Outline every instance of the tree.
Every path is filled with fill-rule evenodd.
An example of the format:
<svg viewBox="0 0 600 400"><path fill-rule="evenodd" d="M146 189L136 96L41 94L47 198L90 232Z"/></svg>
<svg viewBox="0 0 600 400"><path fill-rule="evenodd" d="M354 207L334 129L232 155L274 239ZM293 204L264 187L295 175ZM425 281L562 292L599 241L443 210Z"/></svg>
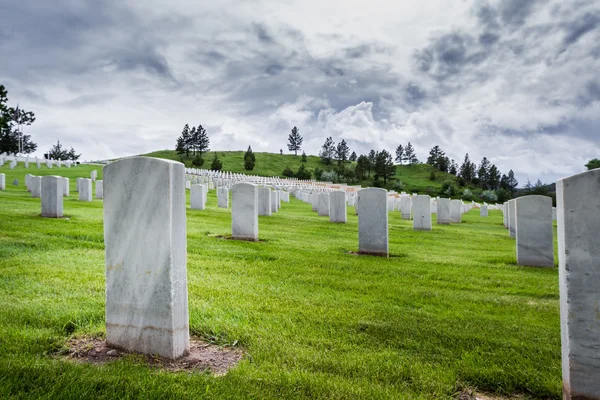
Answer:
<svg viewBox="0 0 600 400"><path fill-rule="evenodd" d="M294 177L295 175L292 169L288 166L286 166L282 173L283 176L288 177Z"/></svg>
<svg viewBox="0 0 600 400"><path fill-rule="evenodd" d="M200 154L197 154L193 160L192 161L192 165L196 166L197 167L201 167L204 163L205 161Z"/></svg>
<svg viewBox="0 0 600 400"><path fill-rule="evenodd" d="M202 156L204 153L209 151L209 147L210 141L207 133L204 127L200 124L194 131L191 140L193 144L193 149L195 154L197 153Z"/></svg>
<svg viewBox="0 0 600 400"><path fill-rule="evenodd" d="M348 155L350 150L347 144L343 138L342 141L337 145L335 154L338 162L338 165L342 165L346 162L348 161Z"/></svg>
<svg viewBox="0 0 600 400"><path fill-rule="evenodd" d="M175 149L177 153L178 154L182 154L186 153L186 145L184 140L182 136L179 136L176 143L176 147Z"/></svg>
<svg viewBox="0 0 600 400"><path fill-rule="evenodd" d="M506 184L507 182L508 190L510 191L511 197L514 197L515 190L518 184L518 182L515 177L514 174L513 170L511 169L508 174Z"/></svg>
<svg viewBox="0 0 600 400"><path fill-rule="evenodd" d="M321 160L324 164L329 165L333 162L332 161L336 149L335 144L332 138L333 137L328 137L322 147L320 154Z"/></svg>
<svg viewBox="0 0 600 400"><path fill-rule="evenodd" d="M395 175L396 167L393 162L392 155L385 150L381 150L383 151L377 153L376 157L375 168L375 180L382 178L385 186L387 184L387 180L392 178Z"/></svg>
<svg viewBox="0 0 600 400"><path fill-rule="evenodd" d="M184 127L180 136L177 141L177 145L178 149L176 148L179 154L185 153L187 157L189 154L190 132L189 125L186 123Z"/></svg>
<svg viewBox="0 0 600 400"><path fill-rule="evenodd" d="M482 189L488 189L489 173L489 169L490 171L491 164L487 158L485 157L484 156L479 167L478 171L478 175L479 179Z"/></svg>
<svg viewBox="0 0 600 400"><path fill-rule="evenodd" d="M435 145L430 151L429 156L427 159L426 163L443 172L447 172L449 167L449 160L446 156L443 150L438 146L440 145Z"/></svg>
<svg viewBox="0 0 600 400"><path fill-rule="evenodd" d="M600 168L600 159L596 158L595 158L591 160L586 164L585 163L585 167L589 170Z"/></svg>
<svg viewBox="0 0 600 400"><path fill-rule="evenodd" d="M80 158L81 154L76 154L76 153L73 147L71 147L67 155L67 160L77 161Z"/></svg>
<svg viewBox="0 0 600 400"><path fill-rule="evenodd" d="M377 153L372 148L369 153L367 157L367 158L369 162L367 170L368 172L368 176L370 179L371 173L371 171L374 169L376 160Z"/></svg>
<svg viewBox="0 0 600 400"><path fill-rule="evenodd" d="M220 171L222 168L222 163L220 159L219 160L218 155L215 151L213 160L211 164L211 170L218 171Z"/></svg>
<svg viewBox="0 0 600 400"><path fill-rule="evenodd" d="M360 180L364 180L366 177L366 175L369 170L370 162L367 156L364 155L360 155L357 159L357 163L355 169L355 174L357 179Z"/></svg>
<svg viewBox="0 0 600 400"><path fill-rule="evenodd" d="M404 149L404 160L410 165L412 165L418 163L418 160L414 151L414 149L410 141Z"/></svg>
<svg viewBox="0 0 600 400"><path fill-rule="evenodd" d="M472 183L476 177L476 173L475 169L476 167L474 163L470 161L470 159L468 153L465 156L463 163L460 168L459 176L466 182L464 183Z"/></svg>
<svg viewBox="0 0 600 400"><path fill-rule="evenodd" d="M306 161L307 163L307 157L305 152L302 153L301 162L305 163Z"/></svg>
<svg viewBox="0 0 600 400"><path fill-rule="evenodd" d="M255 156L253 152L252 151L251 146L249 146L247 151L244 156L244 168L249 171L253 170L255 166Z"/></svg>
<svg viewBox="0 0 600 400"><path fill-rule="evenodd" d="M288 137L288 149L289 151L293 151L295 152L295 156L297 156L297 150L301 150L301 146L303 141L303 139L299 132L298 127L294 126L291 131L291 132Z"/></svg>
<svg viewBox="0 0 600 400"><path fill-rule="evenodd" d="M306 169L304 164L301 164L296 174L296 178L300 180L310 180L311 178L311 172Z"/></svg>
<svg viewBox="0 0 600 400"><path fill-rule="evenodd" d="M458 166L454 159L453 158L450 162L449 170L448 172L453 175L456 176L458 173Z"/></svg>
<svg viewBox="0 0 600 400"><path fill-rule="evenodd" d="M357 160L357 156L356 152L353 151L350 156L349 159L349 161L354 162L358 161Z"/></svg>
<svg viewBox="0 0 600 400"><path fill-rule="evenodd" d="M28 154L34 152L37 148L37 144L31 141L31 135L20 134L19 126L30 126L35 120L35 113L23 110L23 109L8 107L8 93L4 85L0 85L0 153L18 153L21 147L21 153Z"/></svg>
<svg viewBox="0 0 600 400"><path fill-rule="evenodd" d="M403 146L401 144L396 148L395 153L395 162L399 164L402 164L404 160L403 161L404 150Z"/></svg>
<svg viewBox="0 0 600 400"><path fill-rule="evenodd" d="M50 150L46 154L47 159L59 160L64 161L69 160L76 161L82 155L76 153L73 147L68 150L62 146L59 140L57 140L57 144L52 146Z"/></svg>
<svg viewBox="0 0 600 400"><path fill-rule="evenodd" d="M488 176L488 180L487 184L490 189L495 190L499 188L500 180L500 173L496 166L492 164L489 170Z"/></svg>

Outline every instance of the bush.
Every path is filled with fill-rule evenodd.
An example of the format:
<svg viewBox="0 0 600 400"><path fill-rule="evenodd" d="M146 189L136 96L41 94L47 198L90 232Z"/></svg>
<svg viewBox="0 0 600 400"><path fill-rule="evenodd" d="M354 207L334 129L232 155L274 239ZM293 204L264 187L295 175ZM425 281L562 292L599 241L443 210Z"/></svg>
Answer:
<svg viewBox="0 0 600 400"><path fill-rule="evenodd" d="M461 199L462 198L464 200L472 200L473 198L473 194L470 189L465 189L462 193Z"/></svg>
<svg viewBox="0 0 600 400"><path fill-rule="evenodd" d="M404 185L401 181L397 180L399 181L395 181L392 186L395 191L399 193L403 191L404 189Z"/></svg>
<svg viewBox="0 0 600 400"><path fill-rule="evenodd" d="M326 171L321 174L321 179L322 181L335 183L339 181L339 175L334 171Z"/></svg>
<svg viewBox="0 0 600 400"><path fill-rule="evenodd" d="M286 166L286 167L282 173L283 176L288 177L294 177L295 175L294 173L289 166Z"/></svg>
<svg viewBox="0 0 600 400"><path fill-rule="evenodd" d="M317 167L314 171L314 176L316 180L321 180L321 177L324 171Z"/></svg>
<svg viewBox="0 0 600 400"><path fill-rule="evenodd" d="M480 196L483 200L489 203L496 202L497 202L498 198L497 194L494 191L490 190L484 190Z"/></svg>
<svg viewBox="0 0 600 400"><path fill-rule="evenodd" d="M498 200L499 203L503 203L510 199L510 193L506 190L502 188L501 188L497 190L496 193Z"/></svg>
<svg viewBox="0 0 600 400"><path fill-rule="evenodd" d="M213 162L212 160L211 166L211 170L218 171L220 171L222 168L222 163L218 158L218 156L216 152L215 151Z"/></svg>
<svg viewBox="0 0 600 400"><path fill-rule="evenodd" d="M302 153L301 162L307 162L307 157L305 152Z"/></svg>
<svg viewBox="0 0 600 400"><path fill-rule="evenodd" d="M307 170L303 164L302 164L298 170L296 174L296 178L302 180L310 180L311 178L311 172Z"/></svg>
<svg viewBox="0 0 600 400"><path fill-rule="evenodd" d="M457 188L453 180L448 179L443 182L441 186L441 194L447 197L450 197L455 196L457 192Z"/></svg>
<svg viewBox="0 0 600 400"><path fill-rule="evenodd" d="M436 177L435 171L431 171L429 179L432 181L435 181Z"/></svg>
<svg viewBox="0 0 600 400"><path fill-rule="evenodd" d="M201 167L204 163L205 161L199 154L193 159L192 164L193 165L197 167Z"/></svg>

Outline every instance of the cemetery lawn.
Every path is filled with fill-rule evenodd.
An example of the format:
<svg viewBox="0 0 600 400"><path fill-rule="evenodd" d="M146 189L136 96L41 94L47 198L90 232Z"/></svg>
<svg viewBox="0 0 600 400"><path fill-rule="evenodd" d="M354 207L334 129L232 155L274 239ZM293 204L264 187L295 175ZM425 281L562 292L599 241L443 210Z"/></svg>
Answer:
<svg viewBox="0 0 600 400"><path fill-rule="evenodd" d="M70 338L104 335L104 250L101 200L85 203L77 201L75 177L86 177L100 165L36 170L32 169L0 167L0 173L7 173L7 191L0 191L0 399L173 399L196 398L223 399L356 399L451 398L467 387L502 396L517 394L530 398L561 398L559 302L557 270L515 266L515 244L503 227L501 212L491 210L489 218L480 218L476 209L465 215L462 225L435 226L432 232L413 232L411 222L401 220L398 212L390 213L390 259L352 255L357 249L357 218L352 207L348 207L348 224L333 224L310 210L311 206L293 198L271 217L259 217L260 243L219 239L230 234L230 210L217 208L215 192L210 191L207 211L187 210L188 283L191 334L207 341L244 350L247 356L225 376L215 377L208 373L171 373L147 367L133 355L102 366L70 362L56 356ZM40 199L32 199L23 186L25 174L56 174L71 177L71 196L64 201L64 219L40 219ZM11 186L16 177L20 186Z"/></svg>

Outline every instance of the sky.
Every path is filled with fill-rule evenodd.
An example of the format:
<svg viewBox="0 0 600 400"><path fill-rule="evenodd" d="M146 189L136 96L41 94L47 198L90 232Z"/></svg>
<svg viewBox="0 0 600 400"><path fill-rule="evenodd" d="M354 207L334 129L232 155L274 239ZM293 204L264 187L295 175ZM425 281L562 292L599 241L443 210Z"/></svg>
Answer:
<svg viewBox="0 0 600 400"><path fill-rule="evenodd" d="M58 141L81 152L83 160L105 159L173 148L185 124L207 128L211 150L244 150L250 145L254 151L287 152L287 138L293 126L299 127L306 153L316 155L328 135L337 143L343 138L358 155L371 149L392 151L400 144L412 143L420 160L425 161L430 149L437 144L460 165L466 152L477 165L485 156L505 174L512 168L521 184L539 179L548 183L585 170L584 163L600 154L600 0L428 0L393 2L388 0L278 0L162 1L78 0L28 1L0 0L0 84L6 85L10 104L36 113L36 123L24 129L38 145L40 155Z"/></svg>

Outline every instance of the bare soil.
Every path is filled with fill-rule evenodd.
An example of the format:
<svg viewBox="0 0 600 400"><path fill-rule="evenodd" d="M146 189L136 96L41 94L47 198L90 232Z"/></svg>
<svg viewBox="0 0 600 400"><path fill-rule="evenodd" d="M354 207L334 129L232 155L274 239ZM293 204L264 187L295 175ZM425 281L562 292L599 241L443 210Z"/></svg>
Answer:
<svg viewBox="0 0 600 400"><path fill-rule="evenodd" d="M172 360L157 356L147 355L132 353L108 347L105 340L99 338L81 337L72 339L66 344L67 349L61 353L61 357L80 362L85 362L99 365L114 361L131 354L135 354L146 364L165 370L174 372L185 371L195 371L200 372L209 371L215 375L220 376L226 374L228 370L232 368L243 358L244 354L241 350L222 347L203 342L196 339L190 339L190 350L189 354L176 360Z"/></svg>

